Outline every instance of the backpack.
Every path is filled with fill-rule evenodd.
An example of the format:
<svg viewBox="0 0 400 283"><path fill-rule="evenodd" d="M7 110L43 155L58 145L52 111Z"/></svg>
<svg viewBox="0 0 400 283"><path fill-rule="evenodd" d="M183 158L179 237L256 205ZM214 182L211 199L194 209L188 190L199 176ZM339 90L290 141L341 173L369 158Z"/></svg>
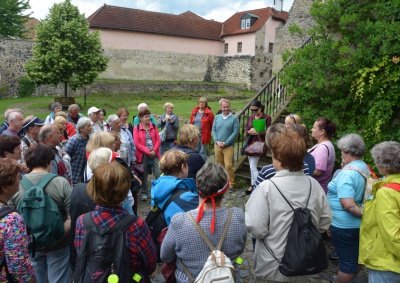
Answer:
<svg viewBox="0 0 400 283"><path fill-rule="evenodd" d="M288 233L286 247L282 259L279 261L278 259L266 244L264 240L263 242L268 251L279 263L279 271L287 277L309 275L317 274L328 267L328 262L325 247L320 234L318 230L312 222L311 211L307 208L312 189L311 181L309 178L310 185L310 189L306 205L307 206L294 209L293 207L287 199L278 188L274 182L270 179L271 182L289 205L294 213L292 224Z"/></svg>
<svg viewBox="0 0 400 283"><path fill-rule="evenodd" d="M236 273L233 265L230 259L221 250L222 245L226 236L232 216L232 210L233 209L229 208L229 215L224 230L217 247L214 247L210 241L196 221L188 211L186 215L196 228L208 246L211 251L210 255L204 265L202 269L198 275L194 281L192 274L191 275L185 265L181 262L185 272L191 281L196 283L205 282L212 282L229 283L236 282Z"/></svg>
<svg viewBox="0 0 400 283"><path fill-rule="evenodd" d="M84 213L83 220L83 224L86 231L86 235L79 250L77 258L74 282L78 283L101 282L140 282L142 276L132 271L131 266L130 254L126 245L126 240L124 236L126 230L137 220L137 216L129 215L125 215L111 228L101 228L95 224L91 214L92 212ZM112 275L120 280L112 281L108 279Z"/></svg>
<svg viewBox="0 0 400 283"><path fill-rule="evenodd" d="M154 209L150 210L145 220L149 228L151 236L154 242L157 249L157 262L161 262L160 256L160 252L161 244L157 239L161 233L164 228L167 227L166 221L164 215L165 211L171 202L172 202L182 194L188 191L184 189L179 189L174 191L170 198L167 200L162 209L161 210L155 202Z"/></svg>
<svg viewBox="0 0 400 283"><path fill-rule="evenodd" d="M356 167L352 166L348 166L342 169L343 170L352 170L356 171L362 175L365 179L366 180L365 184L363 197L362 206L364 206L365 201L370 197L372 192L372 188L375 182L379 181L379 179L376 175L372 168L368 165L369 171L370 171L370 175L368 175L363 171Z"/></svg>
<svg viewBox="0 0 400 283"><path fill-rule="evenodd" d="M21 200L18 205L17 210L22 216L29 232L31 233L33 241L28 246L32 252L32 256L34 259L36 250L47 249L52 248L64 235L64 221L55 202L48 194L44 192L44 189L49 182L58 175L50 173L46 175L35 185L25 176L23 178L20 183L25 190Z"/></svg>
<svg viewBox="0 0 400 283"><path fill-rule="evenodd" d="M9 273L6 261L6 257L4 257L4 258L0 265L0 273L2 269L3 271L3 267L5 268L7 283L14 283L18 282L18 281L14 279L11 273ZM5 216L14 211L13 209L12 209L6 205L0 209L0 219L1 219Z"/></svg>

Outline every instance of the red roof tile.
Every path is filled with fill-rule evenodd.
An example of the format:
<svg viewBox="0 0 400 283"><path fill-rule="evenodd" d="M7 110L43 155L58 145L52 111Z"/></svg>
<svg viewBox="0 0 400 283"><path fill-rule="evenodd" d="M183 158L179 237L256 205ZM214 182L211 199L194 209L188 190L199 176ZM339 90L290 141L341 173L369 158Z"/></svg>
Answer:
<svg viewBox="0 0 400 283"><path fill-rule="evenodd" d="M213 40L220 40L222 26L221 22L210 20L206 20L189 11L178 15L147 11L135 9L104 5L87 18L91 28L97 28L114 29L141 32L197 38Z"/></svg>
<svg viewBox="0 0 400 283"><path fill-rule="evenodd" d="M251 33L255 32L261 28L272 15L275 20L280 20L286 22L288 16L288 12L278 12L273 8L267 7L267 8L238 12L232 16L223 23L223 29L222 36L232 35L239 34ZM251 14L256 15L259 17L253 25L248 29L240 29L240 23L241 17L246 14Z"/></svg>

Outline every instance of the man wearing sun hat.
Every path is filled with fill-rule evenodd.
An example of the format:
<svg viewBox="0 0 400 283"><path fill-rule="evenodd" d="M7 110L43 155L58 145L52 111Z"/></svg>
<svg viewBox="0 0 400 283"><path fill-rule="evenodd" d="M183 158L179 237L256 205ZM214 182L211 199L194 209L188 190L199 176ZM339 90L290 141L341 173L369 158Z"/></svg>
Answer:
<svg viewBox="0 0 400 283"><path fill-rule="evenodd" d="M88 109L88 116L92 123L91 127L92 125L91 133L99 132L104 130L102 123L99 120L99 115L100 109L96 107L93 106Z"/></svg>
<svg viewBox="0 0 400 283"><path fill-rule="evenodd" d="M25 160L25 156L27 151L30 146L38 143L38 138L39 132L42 126L44 125L45 121L38 118L39 117L34 117L28 120L27 120L23 126L23 130L24 130L26 134L25 135L21 140L21 151L22 149L21 157L23 163Z"/></svg>

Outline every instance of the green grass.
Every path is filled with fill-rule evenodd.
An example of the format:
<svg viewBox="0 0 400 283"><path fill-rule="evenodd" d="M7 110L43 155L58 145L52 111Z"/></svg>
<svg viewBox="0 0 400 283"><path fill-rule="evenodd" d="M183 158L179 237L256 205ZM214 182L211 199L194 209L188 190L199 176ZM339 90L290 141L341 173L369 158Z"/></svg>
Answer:
<svg viewBox="0 0 400 283"><path fill-rule="evenodd" d="M93 106L106 109L107 116L116 112L117 108L124 107L128 108L131 117L137 114L137 105L143 102L147 103L152 113L160 115L165 112L163 108L165 102L170 102L174 104L174 113L179 116L188 119L192 110L197 104L198 98L202 96L207 97L209 104L215 114L219 110L218 99L225 97L230 99L232 110L236 113L242 109L256 93L238 90L236 94L230 94L222 90L214 92L173 92L169 91L161 92L154 92L131 94L115 94L113 95L104 93L92 94L88 95L85 106L83 96L75 97L76 103L80 103L82 114L86 115L87 109ZM21 108L25 116L32 115L37 116L43 119L50 113L49 106L54 101L54 97L47 97L17 98L0 99L0 116L7 108Z"/></svg>

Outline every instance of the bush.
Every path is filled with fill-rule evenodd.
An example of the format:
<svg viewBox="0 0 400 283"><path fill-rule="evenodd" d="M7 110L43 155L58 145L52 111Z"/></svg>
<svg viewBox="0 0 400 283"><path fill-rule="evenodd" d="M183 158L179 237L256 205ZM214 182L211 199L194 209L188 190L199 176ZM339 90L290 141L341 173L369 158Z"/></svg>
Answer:
<svg viewBox="0 0 400 283"><path fill-rule="evenodd" d="M35 87L36 87L35 83L31 81L28 77L20 77L19 79L18 96L21 97L28 97L32 96L33 92L35 91Z"/></svg>

